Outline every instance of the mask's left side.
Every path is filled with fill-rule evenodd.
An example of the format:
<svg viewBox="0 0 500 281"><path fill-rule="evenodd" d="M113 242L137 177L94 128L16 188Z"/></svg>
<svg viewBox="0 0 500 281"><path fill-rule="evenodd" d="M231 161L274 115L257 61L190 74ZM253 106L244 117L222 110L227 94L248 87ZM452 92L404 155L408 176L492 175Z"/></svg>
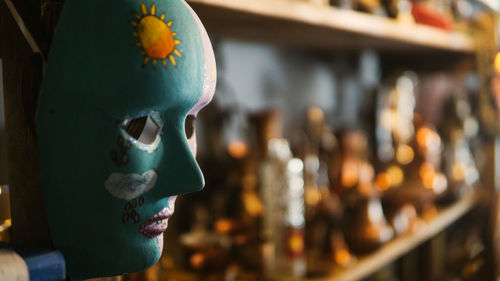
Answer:
<svg viewBox="0 0 500 281"><path fill-rule="evenodd" d="M143 270L156 263L161 254L163 232L172 213L176 195L202 189L203 178L190 147L192 146L185 134L184 122L203 97L206 76L215 81L214 70L207 76L207 43L197 18L182 0L107 0L68 0L61 16L50 54L37 114L37 129L42 171L42 180L49 223L54 246L66 257L68 274L75 279L110 276ZM214 56L208 42L209 53Z"/></svg>

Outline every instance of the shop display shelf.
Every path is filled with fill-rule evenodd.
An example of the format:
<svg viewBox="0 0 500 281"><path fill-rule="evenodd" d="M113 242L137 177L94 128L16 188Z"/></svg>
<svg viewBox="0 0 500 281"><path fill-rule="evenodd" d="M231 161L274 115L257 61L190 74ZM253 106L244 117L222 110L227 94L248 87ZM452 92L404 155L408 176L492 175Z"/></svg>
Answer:
<svg viewBox="0 0 500 281"><path fill-rule="evenodd" d="M334 50L357 50L365 48L371 48L384 51L412 53L428 53L434 51L442 51L456 53L474 54L475 48L475 43L472 36L464 32L444 30L411 22L405 22L374 15L322 5L312 4L305 1L293 0L187 0L204 23L210 36L220 36L255 41L261 41L286 45L324 48Z"/></svg>
<svg viewBox="0 0 500 281"><path fill-rule="evenodd" d="M474 194L469 194L450 206L439 211L438 215L431 220L426 222L414 232L397 238L393 240L375 252L366 256L360 258L354 266L347 268L335 268L331 271L329 276L325 278L307 279L310 281L351 281L360 280L371 275L384 266L394 261L433 237L442 231L462 217L472 209L478 201L478 197ZM323 263L322 268L329 267Z"/></svg>

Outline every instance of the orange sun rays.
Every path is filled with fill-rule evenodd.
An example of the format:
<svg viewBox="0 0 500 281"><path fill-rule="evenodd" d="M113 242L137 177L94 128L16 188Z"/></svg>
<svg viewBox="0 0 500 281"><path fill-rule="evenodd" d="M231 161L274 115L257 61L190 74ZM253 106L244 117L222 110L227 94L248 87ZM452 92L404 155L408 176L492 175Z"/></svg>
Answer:
<svg viewBox="0 0 500 281"><path fill-rule="evenodd" d="M135 28L133 35L139 39L135 46L142 48L141 54L144 55L143 66L144 67L151 61L154 69L156 69L159 61L166 70L169 61L173 66L177 66L177 62L175 56L182 58L180 51L176 47L182 42L174 38L177 34L171 30L173 24L172 20L165 22L165 13L162 13L160 17L156 16L157 10L156 5L152 4L149 11L144 3L141 3L141 14L135 13L134 15L136 20L130 21L131 25Z"/></svg>

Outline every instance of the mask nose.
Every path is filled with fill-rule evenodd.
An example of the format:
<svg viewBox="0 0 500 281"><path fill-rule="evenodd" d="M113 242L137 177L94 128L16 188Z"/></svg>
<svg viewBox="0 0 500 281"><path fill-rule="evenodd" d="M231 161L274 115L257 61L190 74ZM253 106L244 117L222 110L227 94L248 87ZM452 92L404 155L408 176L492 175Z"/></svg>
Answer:
<svg viewBox="0 0 500 281"><path fill-rule="evenodd" d="M158 167L158 180L154 189L155 195L159 197L165 197L199 191L203 189L204 185L204 178L201 170L195 158L196 143L193 137L188 140L185 135L184 128L177 127L170 132L166 132L163 136L163 141L164 153L162 158Z"/></svg>

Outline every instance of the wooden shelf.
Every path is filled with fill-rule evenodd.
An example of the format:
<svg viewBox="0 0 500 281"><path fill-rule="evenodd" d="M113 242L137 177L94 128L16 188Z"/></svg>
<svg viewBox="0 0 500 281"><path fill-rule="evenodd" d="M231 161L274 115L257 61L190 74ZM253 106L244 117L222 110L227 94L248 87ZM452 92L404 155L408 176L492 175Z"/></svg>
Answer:
<svg viewBox="0 0 500 281"><path fill-rule="evenodd" d="M188 0L205 25L210 36L220 36L251 40L266 41L272 43L348 50L366 48L371 48L384 51L413 52L420 52L443 51L457 53L473 53L475 49L474 39L465 33L457 32L450 32L427 26L411 23L405 23L383 17L347 10L341 10L333 7L311 4L303 1L289 0Z"/></svg>
<svg viewBox="0 0 500 281"><path fill-rule="evenodd" d="M375 252L367 256L360 258L355 266L344 269L337 268L333 270L328 278L318 279L310 279L310 281L353 281L362 279L372 274L382 267L392 262L431 238L445 229L464 215L476 205L477 197L472 194L465 197L451 206L446 208L439 212L438 216L429 222L426 222L423 226L413 233L395 239Z"/></svg>

